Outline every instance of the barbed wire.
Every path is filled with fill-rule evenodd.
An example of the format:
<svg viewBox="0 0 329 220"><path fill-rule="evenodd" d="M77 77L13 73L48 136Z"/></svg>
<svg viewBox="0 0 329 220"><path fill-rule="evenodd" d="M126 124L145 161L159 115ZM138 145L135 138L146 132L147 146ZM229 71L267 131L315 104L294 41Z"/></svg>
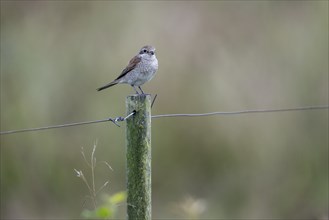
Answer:
<svg viewBox="0 0 329 220"><path fill-rule="evenodd" d="M239 115L243 114L266 113L284 112L293 111L301 111L314 110L329 109L329 105L322 105L318 106L314 106L300 107L290 108L270 109L248 110L237 111L221 112L198 113L196 114L170 114L154 115L150 117L153 119L169 117L201 117L205 116L224 115ZM136 111L133 111L125 117L120 116L115 118L109 118L98 120L82 122L70 123L58 125L49 126L34 128L30 128L18 130L2 131L1 130L0 135L4 135L11 134L26 132L34 131L38 131L50 129L60 128L90 124L106 122L110 121L119 127L121 126L116 122L121 122L126 120L136 113Z"/></svg>

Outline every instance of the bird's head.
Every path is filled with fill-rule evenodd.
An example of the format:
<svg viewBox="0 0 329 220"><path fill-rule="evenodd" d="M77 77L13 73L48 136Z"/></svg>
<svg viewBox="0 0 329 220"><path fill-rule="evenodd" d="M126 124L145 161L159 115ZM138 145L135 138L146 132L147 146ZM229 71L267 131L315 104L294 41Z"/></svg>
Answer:
<svg viewBox="0 0 329 220"><path fill-rule="evenodd" d="M153 46L147 45L143 47L142 47L139 53L142 57L149 58L154 58L155 56L155 48Z"/></svg>

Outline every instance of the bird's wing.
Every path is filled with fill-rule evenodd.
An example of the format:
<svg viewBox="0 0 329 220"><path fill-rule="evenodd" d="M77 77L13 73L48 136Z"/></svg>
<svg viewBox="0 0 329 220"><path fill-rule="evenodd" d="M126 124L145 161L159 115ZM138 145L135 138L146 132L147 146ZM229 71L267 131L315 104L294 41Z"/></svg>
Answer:
<svg viewBox="0 0 329 220"><path fill-rule="evenodd" d="M141 58L137 56L136 56L132 58L127 66L118 77L116 80L120 79L121 78L127 74L129 72L135 68L137 64L141 61Z"/></svg>

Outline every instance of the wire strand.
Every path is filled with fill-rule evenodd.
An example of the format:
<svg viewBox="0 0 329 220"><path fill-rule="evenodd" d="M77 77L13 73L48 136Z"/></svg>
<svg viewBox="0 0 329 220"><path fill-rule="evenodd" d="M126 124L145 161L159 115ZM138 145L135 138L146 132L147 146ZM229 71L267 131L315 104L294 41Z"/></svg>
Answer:
<svg viewBox="0 0 329 220"><path fill-rule="evenodd" d="M116 123L119 121L124 121L128 119L130 117L135 114L135 111L132 112L125 117L118 117L113 119L111 118L104 119L91 121L81 122L71 123L59 125L48 126L36 128L32 128L17 130L6 131L0 132L0 135L12 134L17 133L33 131L38 131L50 129L61 128L74 126L91 124L105 122L111 121L112 122L119 127L120 127L120 125Z"/></svg>
<svg viewBox="0 0 329 220"><path fill-rule="evenodd" d="M242 114L265 113L282 112L293 111L297 111L314 110L329 109L329 105L323 105L319 106L312 106L304 107L290 108L272 109L250 110L237 111L223 112L197 113L199 114L170 114L154 115L150 117L155 119L157 118L174 117L199 117L203 116L226 115L238 115ZM50 129L69 127L73 126L86 125L90 124L106 122L110 121L114 123L116 125L120 127L120 126L117 122L125 121L126 120L137 112L133 111L133 112L129 114L125 117L109 118L98 120L82 122L70 123L59 125L48 126L35 128L30 128L18 130L2 131L1 130L0 135L4 135L11 134L26 132L34 131L38 131Z"/></svg>
<svg viewBox="0 0 329 220"><path fill-rule="evenodd" d="M294 111L314 110L327 109L329 109L329 106L309 106L307 107L288 108L280 109L271 109L251 110L236 111L226 112L213 112L207 113L187 114L168 114L156 115L152 116L152 118L171 117L198 117L205 116L224 115L235 115L242 114L261 113L266 113Z"/></svg>
<svg viewBox="0 0 329 220"><path fill-rule="evenodd" d="M18 130L6 131L0 132L1 135L17 133L23 132L34 131L39 131L49 129L61 128L73 126L84 125L96 123L99 123L109 121L109 119L102 119L104 120L99 120L91 121L81 122L71 123L59 125L48 126L36 128L31 128Z"/></svg>

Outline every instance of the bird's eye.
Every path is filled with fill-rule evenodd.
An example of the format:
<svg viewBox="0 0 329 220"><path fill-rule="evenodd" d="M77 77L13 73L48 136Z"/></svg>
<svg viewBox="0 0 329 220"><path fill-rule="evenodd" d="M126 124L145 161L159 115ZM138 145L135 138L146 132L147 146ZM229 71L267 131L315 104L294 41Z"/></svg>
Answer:
<svg viewBox="0 0 329 220"><path fill-rule="evenodd" d="M154 55L154 51L150 51L150 54L153 55Z"/></svg>
<svg viewBox="0 0 329 220"><path fill-rule="evenodd" d="M146 53L148 51L145 49L144 48L143 53Z"/></svg>

